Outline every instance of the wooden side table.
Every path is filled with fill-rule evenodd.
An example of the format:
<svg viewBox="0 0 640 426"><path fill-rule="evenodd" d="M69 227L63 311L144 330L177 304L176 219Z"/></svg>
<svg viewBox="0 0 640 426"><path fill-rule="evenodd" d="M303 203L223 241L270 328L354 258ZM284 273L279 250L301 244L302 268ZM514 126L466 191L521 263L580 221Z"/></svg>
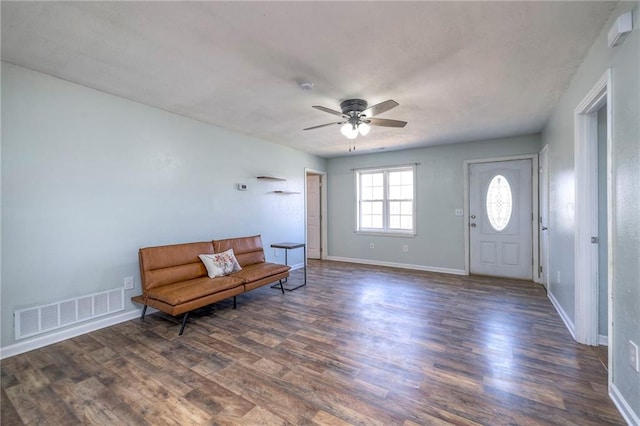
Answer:
<svg viewBox="0 0 640 426"><path fill-rule="evenodd" d="M288 251L294 249L303 248L304 275L304 281L302 284L292 288L284 288L288 291L292 291L303 286L307 285L307 276L306 253L306 243L283 242L275 243L270 245L271 248L279 248L285 250L285 265L288 265ZM272 288L279 288L279 285L275 286L272 286Z"/></svg>

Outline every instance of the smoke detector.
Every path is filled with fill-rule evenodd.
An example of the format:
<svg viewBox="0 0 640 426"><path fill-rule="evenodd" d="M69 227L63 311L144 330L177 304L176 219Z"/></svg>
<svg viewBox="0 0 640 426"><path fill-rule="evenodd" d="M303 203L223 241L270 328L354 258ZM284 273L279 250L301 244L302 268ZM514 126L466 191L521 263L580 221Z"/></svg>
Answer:
<svg viewBox="0 0 640 426"><path fill-rule="evenodd" d="M313 89L314 85L314 83L305 81L300 83L299 86L303 91L310 91Z"/></svg>

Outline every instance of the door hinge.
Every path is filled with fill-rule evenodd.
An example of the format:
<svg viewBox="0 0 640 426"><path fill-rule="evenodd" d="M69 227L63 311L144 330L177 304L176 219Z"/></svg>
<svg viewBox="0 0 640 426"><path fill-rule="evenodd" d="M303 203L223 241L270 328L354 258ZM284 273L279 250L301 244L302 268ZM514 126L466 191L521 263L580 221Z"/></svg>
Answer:
<svg viewBox="0 0 640 426"><path fill-rule="evenodd" d="M539 273L541 274L543 271L543 266L540 265L539 268Z"/></svg>
<svg viewBox="0 0 640 426"><path fill-rule="evenodd" d="M594 237L596 236L592 237L591 238L591 243L594 244L598 244L599 242L599 237Z"/></svg>

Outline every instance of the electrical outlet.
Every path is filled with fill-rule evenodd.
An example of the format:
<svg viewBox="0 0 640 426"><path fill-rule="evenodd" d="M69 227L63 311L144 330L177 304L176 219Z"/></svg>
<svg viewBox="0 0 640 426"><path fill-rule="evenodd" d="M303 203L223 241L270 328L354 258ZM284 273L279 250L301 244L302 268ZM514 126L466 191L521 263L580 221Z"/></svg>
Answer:
<svg viewBox="0 0 640 426"><path fill-rule="evenodd" d="M462 215L463 217L463 209L459 208L456 208L454 211L455 216L461 217Z"/></svg>
<svg viewBox="0 0 640 426"><path fill-rule="evenodd" d="M638 345L633 342L634 341L629 340L630 358L630 362L635 371L640 373L640 367L639 350Z"/></svg>
<svg viewBox="0 0 640 426"><path fill-rule="evenodd" d="M403 245L402 249L405 253L409 251L409 249L408 245Z"/></svg>
<svg viewBox="0 0 640 426"><path fill-rule="evenodd" d="M373 249L375 247L374 243L370 243L369 247L371 248L369 249Z"/></svg>
<svg viewBox="0 0 640 426"><path fill-rule="evenodd" d="M134 277L132 276L127 276L129 277L125 277L123 281L125 290L130 290L134 288Z"/></svg>

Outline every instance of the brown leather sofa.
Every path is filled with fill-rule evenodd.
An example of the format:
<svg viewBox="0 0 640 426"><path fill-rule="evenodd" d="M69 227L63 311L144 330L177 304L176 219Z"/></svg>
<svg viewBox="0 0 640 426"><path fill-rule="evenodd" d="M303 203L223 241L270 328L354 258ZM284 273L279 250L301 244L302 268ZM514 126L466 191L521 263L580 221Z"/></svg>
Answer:
<svg viewBox="0 0 640 426"><path fill-rule="evenodd" d="M289 276L290 266L266 262L260 234L256 236L233 238L208 242L199 242L143 248L139 249L139 261L141 274L142 294L132 297L132 301L144 305L142 316L143 320L148 306L173 316L184 314L179 334L183 334L189 312L227 298L233 297L235 309L237 295L279 280L283 295L282 280ZM231 248L242 269L225 276L209 278L206 267L198 256L204 254L221 253Z"/></svg>

